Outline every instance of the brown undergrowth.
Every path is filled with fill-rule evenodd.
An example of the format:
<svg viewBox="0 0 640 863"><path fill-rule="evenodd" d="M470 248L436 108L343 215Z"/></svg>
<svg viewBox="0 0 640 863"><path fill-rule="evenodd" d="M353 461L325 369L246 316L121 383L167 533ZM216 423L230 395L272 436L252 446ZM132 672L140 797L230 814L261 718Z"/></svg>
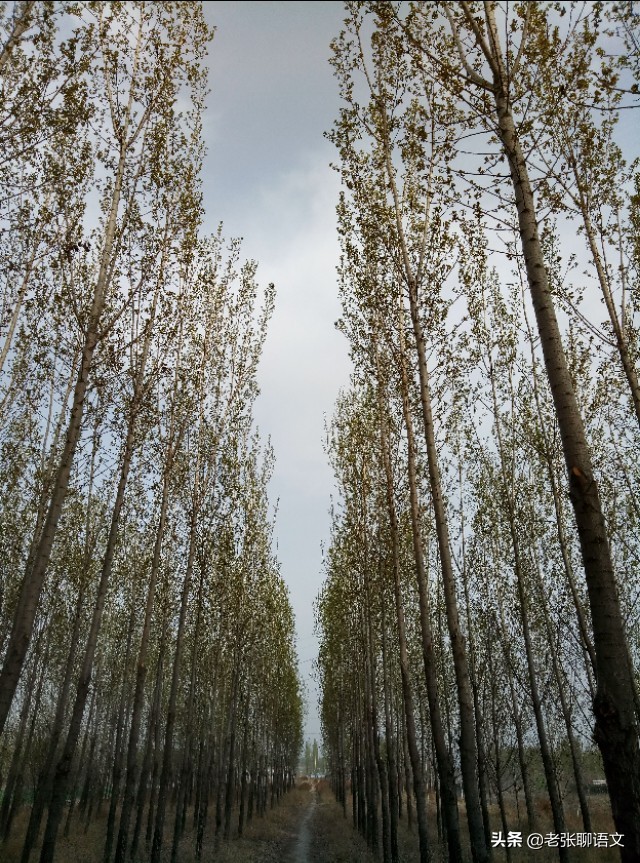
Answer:
<svg viewBox="0 0 640 863"><path fill-rule="evenodd" d="M201 863L271 863L284 863L290 859L291 851L297 838L299 824L312 799L313 789L311 783L303 782L281 798L280 802L263 817L254 817L249 825L245 825L242 837L216 841L210 824L205 836ZM83 823L76 821L68 838L60 837L56 850L55 863L102 863L104 851L106 812L106 806L104 813L92 821L86 830ZM28 810L20 814L11 838L4 846L0 846L0 863L19 863L24 833L28 819ZM178 863L195 863L194 836L187 817L188 828L180 844ZM170 829L173 825L173 812L167 821L163 854L163 863L169 863L171 849ZM31 863L37 863L40 847L36 847ZM145 852L135 862L142 863L149 858ZM237 816L233 823L237 826Z"/></svg>
<svg viewBox="0 0 640 863"><path fill-rule="evenodd" d="M593 795L588 801L593 831L610 834L614 832L609 800L606 795ZM573 847L569 849L570 859L576 863L616 863L620 860L619 849L600 847ZM558 849L546 845L539 849L520 848L516 847L511 849L510 857L511 863L522 863L532 861L539 863L555 863L558 859ZM530 834L522 801L519 810L514 800L505 805L507 825L510 830L521 831L524 840ZM564 802L565 832L572 834L582 833L584 829L577 798L571 797ZM544 835L554 832L551 810L548 798L542 796L536 803L535 808L537 820L536 831ZM491 811L492 830L503 831L498 805L493 805ZM500 863L509 860L506 849L496 847L493 851L494 862Z"/></svg>
<svg viewBox="0 0 640 863"><path fill-rule="evenodd" d="M245 828L242 838L221 843L217 855L211 858L218 863L284 863L290 859L297 838L299 825L310 802L313 791L310 783L303 782L283 797L278 805L268 812L264 818L254 818L249 826ZM184 856L179 863L194 863L195 857ZM203 853L203 860L207 859Z"/></svg>
<svg viewBox="0 0 640 863"><path fill-rule="evenodd" d="M342 809L337 802L326 781L320 780L317 784L316 807L310 824L311 836L311 855L308 863L376 863L376 859L368 848L364 840L357 831L353 829L351 821L344 818Z"/></svg>
<svg viewBox="0 0 640 863"><path fill-rule="evenodd" d="M302 781L262 818L255 817L245 828L243 837L217 842L210 829L207 833L201 863L300 863L299 836L306 813L313 807L305 827L309 834L309 851L303 863L377 863L378 859L352 824L350 805L345 818L326 781ZM55 863L103 863L105 816L99 816L86 827L77 820L68 838L60 837ZM555 863L558 859L557 850L547 846L536 850L513 847L508 859L506 849L493 848L493 863ZM415 863L419 858L417 830L408 828L406 816L399 823L399 841L400 863ZM573 863L617 863L619 855L615 848L592 848L571 848L570 855ZM0 863L19 863L23 834L28 818L28 810L20 816L10 841L0 849ZM607 797L603 796L589 799L594 831L612 833L613 829ZM435 804L432 799L429 805L431 846L433 863L446 863L447 855L442 843L438 841ZM509 830L520 830L525 839L529 832L522 808L519 813L513 800L507 806L507 822ZM188 830L181 843L178 863L196 863L193 834ZM583 830L577 806L565 801L566 832L577 833ZM539 833L546 834L553 830L550 812L544 800L540 800L536 808ZM499 808L495 804L491 809L492 830L502 831ZM167 825L163 863L170 858L171 841ZM471 859L463 828L463 840L467 857ZM464 824L464 806L461 804L461 819ZM136 863L143 863L147 858L142 855ZM38 861L37 849L31 860Z"/></svg>
<svg viewBox="0 0 640 863"><path fill-rule="evenodd" d="M509 802L506 807L508 829L522 832L523 847L512 847L508 856L505 848L492 848L493 863L555 863L558 859L558 850L547 845L538 849L531 849L525 846L529 832L522 806L519 813L514 800ZM334 857L326 856L313 857L310 863L337 863L350 860L366 863L376 860L361 837L352 826L350 800L345 820L339 806L334 803L333 809L326 811L342 822L340 828L335 821L332 827L332 840L328 845L336 844L343 849L341 856ZM415 863L420 859L416 824L410 829L407 822L405 809L404 817L400 820L398 841L400 863ZM599 847L581 848L570 848L570 857L573 863L619 863L619 849ZM614 830L607 796L595 796L590 798L589 803L594 831L612 834ZM448 859L445 847L438 836L435 802L431 796L428 807L432 862L437 863L447 863ZM544 835L554 832L550 809L546 798L540 798L536 805L537 831ZM576 801L565 800L566 833L578 833L584 830ZM460 803L463 852L467 861L472 860L465 825L464 804ZM497 832L502 830L499 808L496 804L490 807L491 829ZM343 833L351 832L358 841L348 839ZM353 843L353 850L350 857L347 850L349 841ZM328 790L327 796L333 797Z"/></svg>

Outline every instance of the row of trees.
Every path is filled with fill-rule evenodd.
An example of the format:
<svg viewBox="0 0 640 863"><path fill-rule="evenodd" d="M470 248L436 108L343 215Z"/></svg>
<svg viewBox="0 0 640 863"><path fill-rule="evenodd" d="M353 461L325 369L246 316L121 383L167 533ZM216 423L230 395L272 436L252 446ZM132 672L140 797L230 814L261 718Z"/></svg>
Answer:
<svg viewBox="0 0 640 863"><path fill-rule="evenodd" d="M338 488L326 580L317 605L324 747L338 797L345 803L350 778L354 821L388 861L398 860L398 816L415 808L422 862L432 855L426 804L430 788L437 791L438 827L451 860L463 860L465 843L457 797L464 793L467 832L474 862L490 859L490 801L497 798L503 830L510 829L506 792L522 793L529 830L539 825L532 757L540 764L556 833L566 832L564 786L575 787L585 833L594 829L586 791L584 750L594 737L602 757L616 830L624 836L623 860L636 860L640 852L638 489L638 182L637 167L623 160L620 115L636 106L639 56L633 4L450 3L348 3L344 30L333 43L333 63L344 105L330 136L339 151L344 190L337 210L343 253L340 271L343 312L340 325L350 342L355 369L352 389L339 400L327 440Z"/></svg>
<svg viewBox="0 0 640 863"><path fill-rule="evenodd" d="M0 63L0 333L0 636L1 840L23 829L22 862L29 861L44 823L40 863L53 861L58 834L74 820L106 814L104 861L139 859L144 847L157 863L169 832L174 861L189 817L198 860L214 808L216 836L229 838L236 804L238 833L254 812L262 813L290 784L301 747L302 700L296 665L292 610L272 550L272 519L266 493L274 456L252 427L257 367L274 301L273 287L259 291L254 262L241 263L238 243L199 236L201 217L202 112L207 83L204 60L211 35L199 3L27 3L3 6Z"/></svg>

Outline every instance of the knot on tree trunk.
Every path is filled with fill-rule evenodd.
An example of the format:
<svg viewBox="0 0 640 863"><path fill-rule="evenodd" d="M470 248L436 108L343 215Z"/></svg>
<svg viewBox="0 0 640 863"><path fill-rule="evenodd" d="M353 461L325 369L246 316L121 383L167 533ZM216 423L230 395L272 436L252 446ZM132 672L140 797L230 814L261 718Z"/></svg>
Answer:
<svg viewBox="0 0 640 863"><path fill-rule="evenodd" d="M574 465L571 469L570 474L570 488L572 492L578 492L581 497L587 495L590 491L594 481L592 477L584 473L578 466Z"/></svg>
<svg viewBox="0 0 640 863"><path fill-rule="evenodd" d="M612 720L617 721L618 711L616 706L607 692L598 691L594 699L593 705L596 722L594 730L594 739L598 744L602 739L608 740Z"/></svg>

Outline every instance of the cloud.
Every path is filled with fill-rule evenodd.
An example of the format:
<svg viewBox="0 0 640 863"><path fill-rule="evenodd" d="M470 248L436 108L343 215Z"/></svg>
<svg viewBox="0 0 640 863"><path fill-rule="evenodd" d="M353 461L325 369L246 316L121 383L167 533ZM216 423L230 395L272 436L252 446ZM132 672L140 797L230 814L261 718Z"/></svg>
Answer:
<svg viewBox="0 0 640 863"><path fill-rule="evenodd" d="M317 3L311 16L308 3L207 3L204 8L211 22L218 26L210 57L212 91L205 126L209 149L204 175L205 232L213 232L222 219L226 237L243 237L243 257L258 261L258 282L276 285L276 303L259 372L260 395L254 412L263 437L271 436L277 462L269 491L271 500L279 499L276 538L282 574L290 589L300 647L301 673L307 678L316 649L312 605L322 583L321 542L328 539L330 523L328 512L333 478L322 447L325 415L330 417L339 389L348 384L350 371L347 342L333 327L340 313L336 269L339 253L335 212L340 181L329 165L335 151L321 136L331 125L340 105L329 62L329 42L340 30L344 7L338 2ZM319 730L314 689L310 684L307 729Z"/></svg>
<svg viewBox="0 0 640 863"><path fill-rule="evenodd" d="M276 307L269 330L259 374L261 393L256 406L256 419L263 433L271 435L277 461L270 490L271 499L280 498L276 532L282 574L289 586L300 639L308 646L301 658L307 660L315 651L312 604L323 580L320 544L328 540L330 521L328 513L333 477L322 446L325 418L331 416L338 391L349 382L350 366L346 341L333 325L340 312L336 280L339 251L335 221L335 207L339 183L323 155L309 159L306 167L290 171L262 190L256 208L246 226L246 251L259 261L258 280L276 283ZM315 710L315 693L310 683L309 724L319 728ZM312 667L309 663L301 668L306 672Z"/></svg>
<svg viewBox="0 0 640 863"><path fill-rule="evenodd" d="M321 541L327 543L330 524L328 512L333 479L323 447L325 417L330 417L339 389L349 384L350 364L346 339L335 330L334 323L340 314L336 269L339 253L335 214L340 179L329 167L329 146L303 156L298 166L264 178L252 197L252 207L233 214L224 227L226 236L237 235L236 223L242 220L242 257L258 261L257 279L262 286L272 282L276 285L276 301L258 374L261 392L254 411L263 439L270 435L277 461L269 491L271 502L278 500L276 538L282 575L289 586L300 644L306 644L301 671L306 675L311 668L310 658L315 652L312 605L322 583ZM316 730L315 694L310 682L309 724Z"/></svg>

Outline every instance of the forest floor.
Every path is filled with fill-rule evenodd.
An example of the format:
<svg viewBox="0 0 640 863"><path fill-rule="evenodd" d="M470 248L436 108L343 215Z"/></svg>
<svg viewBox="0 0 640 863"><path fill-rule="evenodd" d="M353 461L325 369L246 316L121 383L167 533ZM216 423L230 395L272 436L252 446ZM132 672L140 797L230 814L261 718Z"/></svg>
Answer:
<svg viewBox="0 0 640 863"><path fill-rule="evenodd" d="M225 863L378 863L363 839L345 818L326 782L303 782L282 799L279 805L263 819L254 819L242 838L233 840L221 847L216 862ZM190 858L186 858L180 863L191 863Z"/></svg>
<svg viewBox="0 0 640 863"><path fill-rule="evenodd" d="M246 826L242 837L216 843L213 837L204 845L202 863L326 863L379 863L380 858L373 854L352 824L349 806L346 819L326 781L302 781L262 818L255 818ZM56 863L102 863L103 857L105 821L100 815L84 829L72 830L68 838L60 838L56 854ZM506 849L493 849L493 863L550 863L558 860L558 849L544 847L536 850L515 846L507 857ZM399 824L399 847L401 863L418 863L419 853L416 828L409 829L405 816ZM613 863L620 858L615 848L571 848L571 863ZM613 832L606 796L589 801L595 830ZM22 825L17 824L14 839L0 848L0 863L18 863L20 857ZM182 841L178 858L179 863L196 863L192 836L188 831ZM539 830L543 835L552 831L550 815L543 803L538 810ZM446 863L446 854L441 843L432 841L432 863ZM567 807L567 830L576 833L581 829L579 816ZM514 807L509 813L510 829L521 830L524 838L529 834L525 824L519 824ZM431 836L434 840L437 835L434 806L429 809ZM500 830L497 807L492 808L492 829ZM171 843L167 836L163 861L169 863ZM38 855L34 854L31 860L36 862Z"/></svg>
<svg viewBox="0 0 640 863"><path fill-rule="evenodd" d="M327 784L302 781L262 817L254 817L244 830L243 837L217 841L210 834L204 845L201 863L271 863L370 863L375 863L375 858L371 856L364 841L345 819ZM68 837L59 836L54 863L103 863L105 827L105 813L101 813L86 826L76 821ZM28 814L26 809L17 817L11 837L0 849L0 863L19 863ZM192 832L188 828L181 842L178 863L196 863ZM170 863L171 840L167 834L163 851L163 863ZM36 863L39 853L37 847L31 857L32 863Z"/></svg>
<svg viewBox="0 0 640 863"><path fill-rule="evenodd" d="M326 781L303 782L291 792L263 819L254 819L242 839L232 840L220 849L219 856L211 859L223 863L379 863L381 856L376 856L367 846L361 835L353 828L349 805L346 819ZM493 863L557 863L559 849L550 847L535 849L516 847L511 849L508 858L506 849L492 848ZM399 825L399 845L400 863L417 863L419 856L418 840L416 827L409 829L405 815ZM617 863L619 856L618 848L571 848L570 857L572 863ZM595 831L613 832L608 800L605 796L591 798L590 807ZM446 863L447 853L437 838L435 804L429 807L433 863ZM552 833L553 827L547 800L540 800L537 807L538 827L541 834ZM567 832L573 834L581 832L581 820L577 810L567 799L565 809ZM529 832L524 821L519 821L515 803L507 811L510 827L521 832L525 840ZM498 808L495 804L491 810L492 829L501 830ZM183 857L179 863L192 863L192 857ZM470 861L471 855L468 846L465 851Z"/></svg>

